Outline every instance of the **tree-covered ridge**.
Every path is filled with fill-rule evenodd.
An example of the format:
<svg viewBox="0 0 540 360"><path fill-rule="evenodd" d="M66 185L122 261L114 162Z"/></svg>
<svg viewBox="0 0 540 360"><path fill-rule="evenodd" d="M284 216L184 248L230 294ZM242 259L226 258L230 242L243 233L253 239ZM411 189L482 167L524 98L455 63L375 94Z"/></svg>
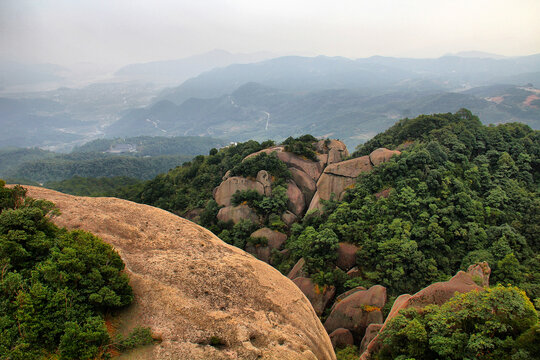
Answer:
<svg viewBox="0 0 540 360"><path fill-rule="evenodd" d="M123 261L112 247L93 235L83 231L69 231L57 227L48 219L57 211L52 203L24 197L26 192L22 187L4 188L4 182L0 181L0 359L38 359L47 358L56 353L60 359L92 359L101 358L112 343L104 323L104 314L132 303L133 296L124 267Z"/></svg>
<svg viewBox="0 0 540 360"><path fill-rule="evenodd" d="M533 298L540 298L540 200L538 196L540 149L540 133L522 124L507 124L496 126L484 126L465 109L455 114L424 115L417 118L402 120L386 132L378 135L358 150L356 155L362 155L382 146L393 148L404 143L408 145L401 155L361 176L342 202L333 203L330 210L321 217L306 216L303 224L295 227L289 244L294 244L293 252L297 257L305 255L296 249L310 248L309 242L323 232L336 235L327 237L331 242L344 241L358 245L357 262L362 274L349 285L383 284L392 294L411 293L435 281L445 279L458 270L478 261L488 261L492 268L492 280L521 286ZM332 262L327 262L322 266L312 268L312 272L328 283L339 282ZM379 194L384 190L389 190L388 198ZM329 256L321 253L320 258Z"/></svg>
<svg viewBox="0 0 540 360"><path fill-rule="evenodd" d="M181 154L187 156L195 156L201 154L207 153L210 149L222 147L227 145L227 141L210 137L192 136L179 136L173 137L151 136L139 136L130 138L100 139L94 140L74 148L72 153L91 152L106 152L112 150L122 145L132 145L134 151L131 155L138 156L176 155Z"/></svg>

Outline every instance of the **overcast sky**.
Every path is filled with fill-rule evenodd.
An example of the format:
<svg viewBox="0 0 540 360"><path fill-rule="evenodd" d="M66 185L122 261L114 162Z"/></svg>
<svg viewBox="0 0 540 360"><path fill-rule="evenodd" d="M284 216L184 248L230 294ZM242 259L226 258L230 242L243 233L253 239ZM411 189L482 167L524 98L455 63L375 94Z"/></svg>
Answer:
<svg viewBox="0 0 540 360"><path fill-rule="evenodd" d="M460 51L477 50L511 56L540 53L540 0L263 0L0 0L0 59L33 62L46 62L67 65L79 62L106 63L120 65L129 63L180 58L214 49L222 49L232 52L246 52L269 51L280 55L291 54L343 56L354 58L376 55L416 57L435 57Z"/></svg>

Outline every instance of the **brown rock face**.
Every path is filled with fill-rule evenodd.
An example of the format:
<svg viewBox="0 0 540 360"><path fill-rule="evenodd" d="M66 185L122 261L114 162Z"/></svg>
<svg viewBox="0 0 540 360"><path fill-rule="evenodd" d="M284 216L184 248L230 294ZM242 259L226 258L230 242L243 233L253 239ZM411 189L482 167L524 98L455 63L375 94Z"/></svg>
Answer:
<svg viewBox="0 0 540 360"><path fill-rule="evenodd" d="M278 158L286 164L290 168L296 168L301 170L309 176L315 181L318 180L322 172L322 168L319 162L314 162L310 160L301 157L295 154L288 152L278 152L277 154Z"/></svg>
<svg viewBox="0 0 540 360"><path fill-rule="evenodd" d="M329 165L325 168L324 172L317 183L317 193L322 200L329 200L333 192L336 196L338 200L341 198L344 191L349 187L353 186L356 182L356 178L363 172L367 172L371 171L372 167L368 156L361 157ZM310 204L310 210L312 207Z"/></svg>
<svg viewBox="0 0 540 360"><path fill-rule="evenodd" d="M277 249L279 250L287 238L287 235L277 231L275 231L265 227L257 230L251 234L251 237L257 238L258 237L265 237L268 241L268 247L272 249Z"/></svg>
<svg viewBox="0 0 540 360"><path fill-rule="evenodd" d="M339 328L345 328L350 330L356 338L362 338L368 325L373 323L380 324L384 321L380 309L386 304L386 289L382 286L376 285L367 290L356 291L335 305L324 325L326 329L329 333Z"/></svg>
<svg viewBox="0 0 540 360"><path fill-rule="evenodd" d="M218 186L214 192L214 197L216 202L221 206L231 206L231 199L234 193L238 191L249 190L256 190L259 194L263 195L265 194L265 190L264 186L260 182L241 177L230 177L224 181Z"/></svg>
<svg viewBox="0 0 540 360"><path fill-rule="evenodd" d="M367 290L366 288L362 286L358 286L343 293L339 295L335 298L334 303L332 306L331 310L333 310L337 304L350 295L351 295L356 292L361 291Z"/></svg>
<svg viewBox="0 0 540 360"><path fill-rule="evenodd" d="M475 282L479 282L484 287L489 286L489 281L491 270L487 262L482 262L469 266L467 272Z"/></svg>
<svg viewBox="0 0 540 360"><path fill-rule="evenodd" d="M293 181L289 181L287 187L288 209L293 213L299 217L303 212L306 207L305 203L304 196L298 187Z"/></svg>
<svg viewBox="0 0 540 360"><path fill-rule="evenodd" d="M315 193L317 189L315 181L304 172L295 168L291 168L290 170L293 180L298 187L301 191L304 197L305 204L309 204Z"/></svg>
<svg viewBox="0 0 540 360"><path fill-rule="evenodd" d="M358 247L352 244L343 242L339 243L338 252L337 265L341 270L347 271L356 265L356 254Z"/></svg>
<svg viewBox="0 0 540 360"><path fill-rule="evenodd" d="M288 278L292 280L298 277L301 277L305 275L303 269L303 268L305 265L305 260L302 258L301 257L293 267L287 276Z"/></svg>
<svg viewBox="0 0 540 360"><path fill-rule="evenodd" d="M311 279L304 277L296 277L293 281L298 287L306 296L311 303L316 313L320 316L328 304L335 294L335 286L328 286L320 287L314 283Z"/></svg>
<svg viewBox="0 0 540 360"><path fill-rule="evenodd" d="M460 270L455 276L448 281L435 283L421 290L414 295L404 294L398 297L395 301L390 312L385 321L379 333L383 331L388 322L396 316L400 310L410 307L422 308L431 304L441 305L451 298L457 293L464 293L475 290L480 291L484 289L475 283L470 275ZM371 354L377 352L381 345L377 334L367 346L359 359L366 360L370 358Z"/></svg>
<svg viewBox="0 0 540 360"><path fill-rule="evenodd" d="M349 156L349 153L345 144L339 140L331 139L324 139L319 141L315 144L315 148L318 153L325 154L329 153L333 150L341 155L338 161L340 161Z"/></svg>
<svg viewBox="0 0 540 360"><path fill-rule="evenodd" d="M384 148L379 148L375 150L369 155L372 165L376 166L380 164L389 160L392 156L401 154L401 152L397 150L391 150Z"/></svg>
<svg viewBox="0 0 540 360"><path fill-rule="evenodd" d="M288 210L283 213L281 218L286 225L290 227L292 224L298 220L298 217Z"/></svg>
<svg viewBox="0 0 540 360"><path fill-rule="evenodd" d="M360 353L364 352L367 348L368 344L377 336L381 329L383 325L381 324L370 324L366 329L366 331L360 345Z"/></svg>
<svg viewBox="0 0 540 360"><path fill-rule="evenodd" d="M226 222L232 221L236 224L242 220L249 220L253 222L258 223L259 219L258 215L247 205L242 204L237 206L228 206L220 209L217 216L218 220Z"/></svg>
<svg viewBox="0 0 540 360"><path fill-rule="evenodd" d="M269 173L265 170L260 170L257 175L257 181L262 184L264 189L264 193L267 197L271 195L271 177Z"/></svg>
<svg viewBox="0 0 540 360"><path fill-rule="evenodd" d="M352 333L347 329L341 328L334 330L331 334L329 334L334 349L341 348L345 347L349 345L354 345L354 341Z"/></svg>
<svg viewBox="0 0 540 360"><path fill-rule="evenodd" d="M155 334L161 334L162 342L128 357L140 359L267 359L336 359L330 340L307 299L295 285L270 266L256 259L237 248L227 245L206 229L163 210L114 198L96 198L76 197L41 188L29 187L28 196L53 201L63 214L52 219L59 226L90 231L114 246L126 264L126 270L134 290L135 302L119 316L122 331L127 331L137 325L150 327ZM225 342L225 347L217 348L206 345L213 335Z"/></svg>

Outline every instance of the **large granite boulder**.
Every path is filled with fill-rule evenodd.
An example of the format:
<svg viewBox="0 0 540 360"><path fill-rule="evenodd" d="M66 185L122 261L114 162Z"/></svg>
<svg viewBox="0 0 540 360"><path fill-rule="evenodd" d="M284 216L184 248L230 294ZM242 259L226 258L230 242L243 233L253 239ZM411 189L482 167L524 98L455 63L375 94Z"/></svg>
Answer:
<svg viewBox="0 0 540 360"><path fill-rule="evenodd" d="M290 152L278 152L277 154L278 158L286 164L290 168L296 168L302 171L312 178L315 181L317 181L321 175L323 169L320 163L312 161L308 159L302 158L301 156L294 154Z"/></svg>
<svg viewBox="0 0 540 360"><path fill-rule="evenodd" d="M113 198L76 197L41 188L29 187L28 196L54 202L62 214L51 219L59 226L92 232L114 247L126 264L125 272L129 276L135 299L132 305L116 314L114 320L120 333L127 333L136 326L149 326L154 334L160 334L162 343L149 345L133 354L124 354L129 358L144 360L199 359L228 360L232 359L335 360L335 354L329 338L308 300L294 284L275 269L241 250L222 241L209 231L169 212L146 205ZM208 345L213 336L219 338L225 345L218 347Z"/></svg>
<svg viewBox="0 0 540 360"><path fill-rule="evenodd" d="M384 148L379 148L370 153L369 157L373 165L376 166L380 164L389 160L393 156L402 154L401 153L401 152L397 150L391 150Z"/></svg>
<svg viewBox="0 0 540 360"><path fill-rule="evenodd" d="M284 212L281 217L282 221L288 226L290 227L292 224L298 221L298 217L293 213L287 210L287 211Z"/></svg>
<svg viewBox="0 0 540 360"><path fill-rule="evenodd" d="M263 196L265 193L265 186L258 181L249 179L242 177L236 177L231 177L222 182L214 191L214 198L218 205L223 206L230 206L231 204L232 195L238 191L250 190L254 190Z"/></svg>
<svg viewBox="0 0 540 360"><path fill-rule="evenodd" d="M342 141L336 140L325 139L319 141L315 144L315 148L318 153L323 154L328 154L326 161L327 164L330 164L342 161L349 156L349 153L346 146Z"/></svg>
<svg viewBox="0 0 540 360"><path fill-rule="evenodd" d="M342 348L350 345L354 345L354 339L352 334L348 329L340 328L335 330L329 335L329 336L333 346L335 350L336 349Z"/></svg>
<svg viewBox="0 0 540 360"><path fill-rule="evenodd" d="M335 294L335 286L327 286L321 287L313 282L310 278L302 277L298 277L292 280L298 287L306 296L311 303L316 313L320 316L330 301L331 301Z"/></svg>
<svg viewBox="0 0 540 360"><path fill-rule="evenodd" d="M304 258L300 258L297 262L293 267L287 276L289 279L294 280L295 278L307 276L306 275L304 271L305 262Z"/></svg>
<svg viewBox="0 0 540 360"><path fill-rule="evenodd" d="M368 156L365 156L328 165L324 170L324 171L317 183L317 193L320 199L326 200L330 200L331 194L335 194L337 199L341 199L342 195L347 188L354 186L357 177L364 172L368 172L372 170L372 166ZM317 208L312 199L309 209Z"/></svg>
<svg viewBox="0 0 540 360"><path fill-rule="evenodd" d="M294 168L290 168L291 175L293 180L298 187L301 191L304 197L305 204L309 204L311 201L317 189L315 181L309 176L304 172L298 169Z"/></svg>
<svg viewBox="0 0 540 360"><path fill-rule="evenodd" d="M306 207L304 196L294 181L288 181L287 186L287 202L288 210L297 216L301 216Z"/></svg>
<svg viewBox="0 0 540 360"><path fill-rule="evenodd" d="M268 247L271 249L280 249L287 239L287 235L277 231L264 227L253 232L250 236L254 238L266 238L268 241Z"/></svg>
<svg viewBox="0 0 540 360"><path fill-rule="evenodd" d="M383 323L383 317L381 309L385 304L387 299L386 290L383 286L376 285L367 290L356 291L342 300L334 306L324 325L328 333L330 333L339 328L345 328L350 330L357 339L361 339L364 335L366 327L371 323L379 324Z"/></svg>
<svg viewBox="0 0 540 360"><path fill-rule="evenodd" d="M231 221L235 224L243 220L249 220L256 223L260 222L259 218L255 211L245 204L242 204L237 206L228 206L220 209L217 216L218 220L225 222Z"/></svg>
<svg viewBox="0 0 540 360"><path fill-rule="evenodd" d="M272 184L271 177L269 173L265 170L260 170L257 175L256 180L263 185L264 190L264 194L267 196L271 196Z"/></svg>
<svg viewBox="0 0 540 360"><path fill-rule="evenodd" d="M366 329L364 337L362 339L359 349L360 349L360 353L362 353L366 350L369 343L377 336L381 329L383 325L381 324L370 324ZM331 340L333 344L332 337L331 339Z"/></svg>

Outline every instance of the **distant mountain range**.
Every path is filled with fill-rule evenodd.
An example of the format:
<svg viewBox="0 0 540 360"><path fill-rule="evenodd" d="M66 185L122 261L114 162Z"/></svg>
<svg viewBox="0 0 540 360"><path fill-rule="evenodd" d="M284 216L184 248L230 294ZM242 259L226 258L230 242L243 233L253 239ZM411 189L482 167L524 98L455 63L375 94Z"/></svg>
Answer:
<svg viewBox="0 0 540 360"><path fill-rule="evenodd" d="M385 129L401 118L425 113L454 112L465 106L489 123L520 121L540 129L538 95L540 80L540 54L521 57L499 57L492 54L467 53L431 59L390 58L378 56L354 60L341 57L311 57L289 56L249 63L270 54L235 55L222 51L213 52L180 60L131 65L118 70L115 78L160 79L173 82L188 76L193 76L178 86L166 89L138 81L134 82L95 83L81 88L61 88L54 91L19 94L0 100L0 124L5 130L0 137L0 144L4 146L37 146L67 151L72 147L97 138L148 135L172 136L201 135L226 138L234 141L274 139L279 140L289 136L310 133L316 136L338 137L352 147ZM245 62L227 65L231 62Z"/></svg>
<svg viewBox="0 0 540 360"><path fill-rule="evenodd" d="M490 123L518 121L526 123L535 128L540 128L540 97L536 98L540 90L509 85L474 88L464 92L424 91L398 91L386 93L376 91L372 93L366 90L335 89L300 92L282 90L255 83L248 83L229 94L209 99L191 98L178 105L168 100L162 100L147 108L133 110L106 129L107 136L134 136L141 133L153 135L192 135L222 137L243 141L250 139L262 140L270 138L281 140L287 137L309 133L315 136L339 138L352 147L370 138L380 130L388 128L401 118L412 117L425 113L455 112L464 106Z"/></svg>
<svg viewBox="0 0 540 360"><path fill-rule="evenodd" d="M214 50L209 52L188 57L181 59L166 61L159 61L127 65L121 68L113 74L120 80L125 79L132 81L134 80L151 82L156 84L177 85L192 77L196 76L203 72L233 64L244 64L258 62L276 56L267 52L250 53L242 54L235 54L222 50Z"/></svg>

